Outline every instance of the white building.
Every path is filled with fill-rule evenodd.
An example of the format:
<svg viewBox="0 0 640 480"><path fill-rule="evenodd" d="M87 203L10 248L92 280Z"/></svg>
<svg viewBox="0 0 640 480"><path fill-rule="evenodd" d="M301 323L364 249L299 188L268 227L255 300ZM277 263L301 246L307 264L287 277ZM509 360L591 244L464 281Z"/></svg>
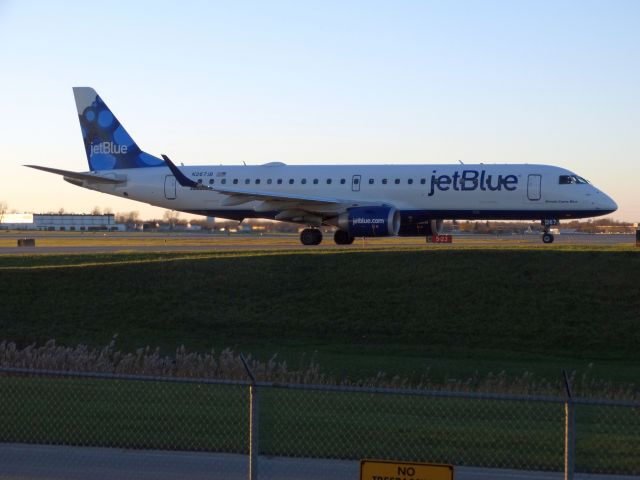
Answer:
<svg viewBox="0 0 640 480"><path fill-rule="evenodd" d="M55 231L125 231L125 225L115 223L115 218L113 214L96 215L88 214L6 214L0 216L0 229L34 230Z"/></svg>

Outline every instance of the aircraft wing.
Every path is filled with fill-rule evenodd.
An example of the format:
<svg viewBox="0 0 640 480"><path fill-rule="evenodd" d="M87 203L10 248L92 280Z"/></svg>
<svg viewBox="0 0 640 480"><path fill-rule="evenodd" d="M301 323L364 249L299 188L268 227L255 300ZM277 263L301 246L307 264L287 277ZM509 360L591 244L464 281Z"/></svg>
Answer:
<svg viewBox="0 0 640 480"><path fill-rule="evenodd" d="M251 201L280 202L289 202L297 204L332 205L332 206L347 205L352 205L352 201L343 200L335 198L292 194L280 192L272 192L258 191L249 189L222 187L212 187L192 180L182 173L179 169L166 155L162 155L162 157L180 185L185 187L189 187L200 190L206 190L213 191L231 196L224 204L228 206L244 203Z"/></svg>
<svg viewBox="0 0 640 480"><path fill-rule="evenodd" d="M84 173L69 171L34 165L24 165L24 166L40 170L51 173L57 174L69 178L97 183L110 184L118 184L123 183L126 181L112 178L109 178L94 174L88 173Z"/></svg>
<svg viewBox="0 0 640 480"><path fill-rule="evenodd" d="M231 196L230 201L224 203L231 204L243 203L254 200L282 202L293 202L297 203L341 205L345 202L338 199L323 197L290 194L279 192L273 192L257 191L241 189L225 188L215 187L214 191ZM241 202L238 200L244 200Z"/></svg>

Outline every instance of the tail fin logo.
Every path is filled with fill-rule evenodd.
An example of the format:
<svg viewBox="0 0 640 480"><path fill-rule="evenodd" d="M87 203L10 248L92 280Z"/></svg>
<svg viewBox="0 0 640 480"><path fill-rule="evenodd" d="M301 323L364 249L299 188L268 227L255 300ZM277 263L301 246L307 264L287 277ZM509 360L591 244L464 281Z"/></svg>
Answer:
<svg viewBox="0 0 640 480"><path fill-rule="evenodd" d="M107 154L111 155L122 154L126 154L128 149L127 145L119 145L112 142L101 142L103 143L93 144L92 143L90 151L92 156L98 154Z"/></svg>
<svg viewBox="0 0 640 480"><path fill-rule="evenodd" d="M142 151L101 98L91 87L74 87L75 100L89 166L92 171L162 166L164 165L164 161L147 153Z"/></svg>

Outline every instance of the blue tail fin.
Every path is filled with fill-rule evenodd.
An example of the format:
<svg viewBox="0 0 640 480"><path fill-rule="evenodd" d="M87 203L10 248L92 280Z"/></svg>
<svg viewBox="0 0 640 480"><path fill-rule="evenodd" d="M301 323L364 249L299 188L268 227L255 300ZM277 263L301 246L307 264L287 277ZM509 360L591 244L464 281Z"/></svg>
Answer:
<svg viewBox="0 0 640 480"><path fill-rule="evenodd" d="M135 142L116 118L94 89L87 87L74 87L73 90L90 171L164 166L164 161L141 150Z"/></svg>

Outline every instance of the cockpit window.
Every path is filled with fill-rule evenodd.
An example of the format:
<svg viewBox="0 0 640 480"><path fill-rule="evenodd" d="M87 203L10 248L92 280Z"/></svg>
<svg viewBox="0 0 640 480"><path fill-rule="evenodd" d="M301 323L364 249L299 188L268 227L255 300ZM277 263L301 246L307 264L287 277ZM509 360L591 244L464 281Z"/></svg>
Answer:
<svg viewBox="0 0 640 480"><path fill-rule="evenodd" d="M561 175L559 178L559 184L570 184L574 183L572 176L566 175Z"/></svg>
<svg viewBox="0 0 640 480"><path fill-rule="evenodd" d="M583 178L575 175L562 175L560 176L559 177L559 184L588 184L589 182Z"/></svg>

